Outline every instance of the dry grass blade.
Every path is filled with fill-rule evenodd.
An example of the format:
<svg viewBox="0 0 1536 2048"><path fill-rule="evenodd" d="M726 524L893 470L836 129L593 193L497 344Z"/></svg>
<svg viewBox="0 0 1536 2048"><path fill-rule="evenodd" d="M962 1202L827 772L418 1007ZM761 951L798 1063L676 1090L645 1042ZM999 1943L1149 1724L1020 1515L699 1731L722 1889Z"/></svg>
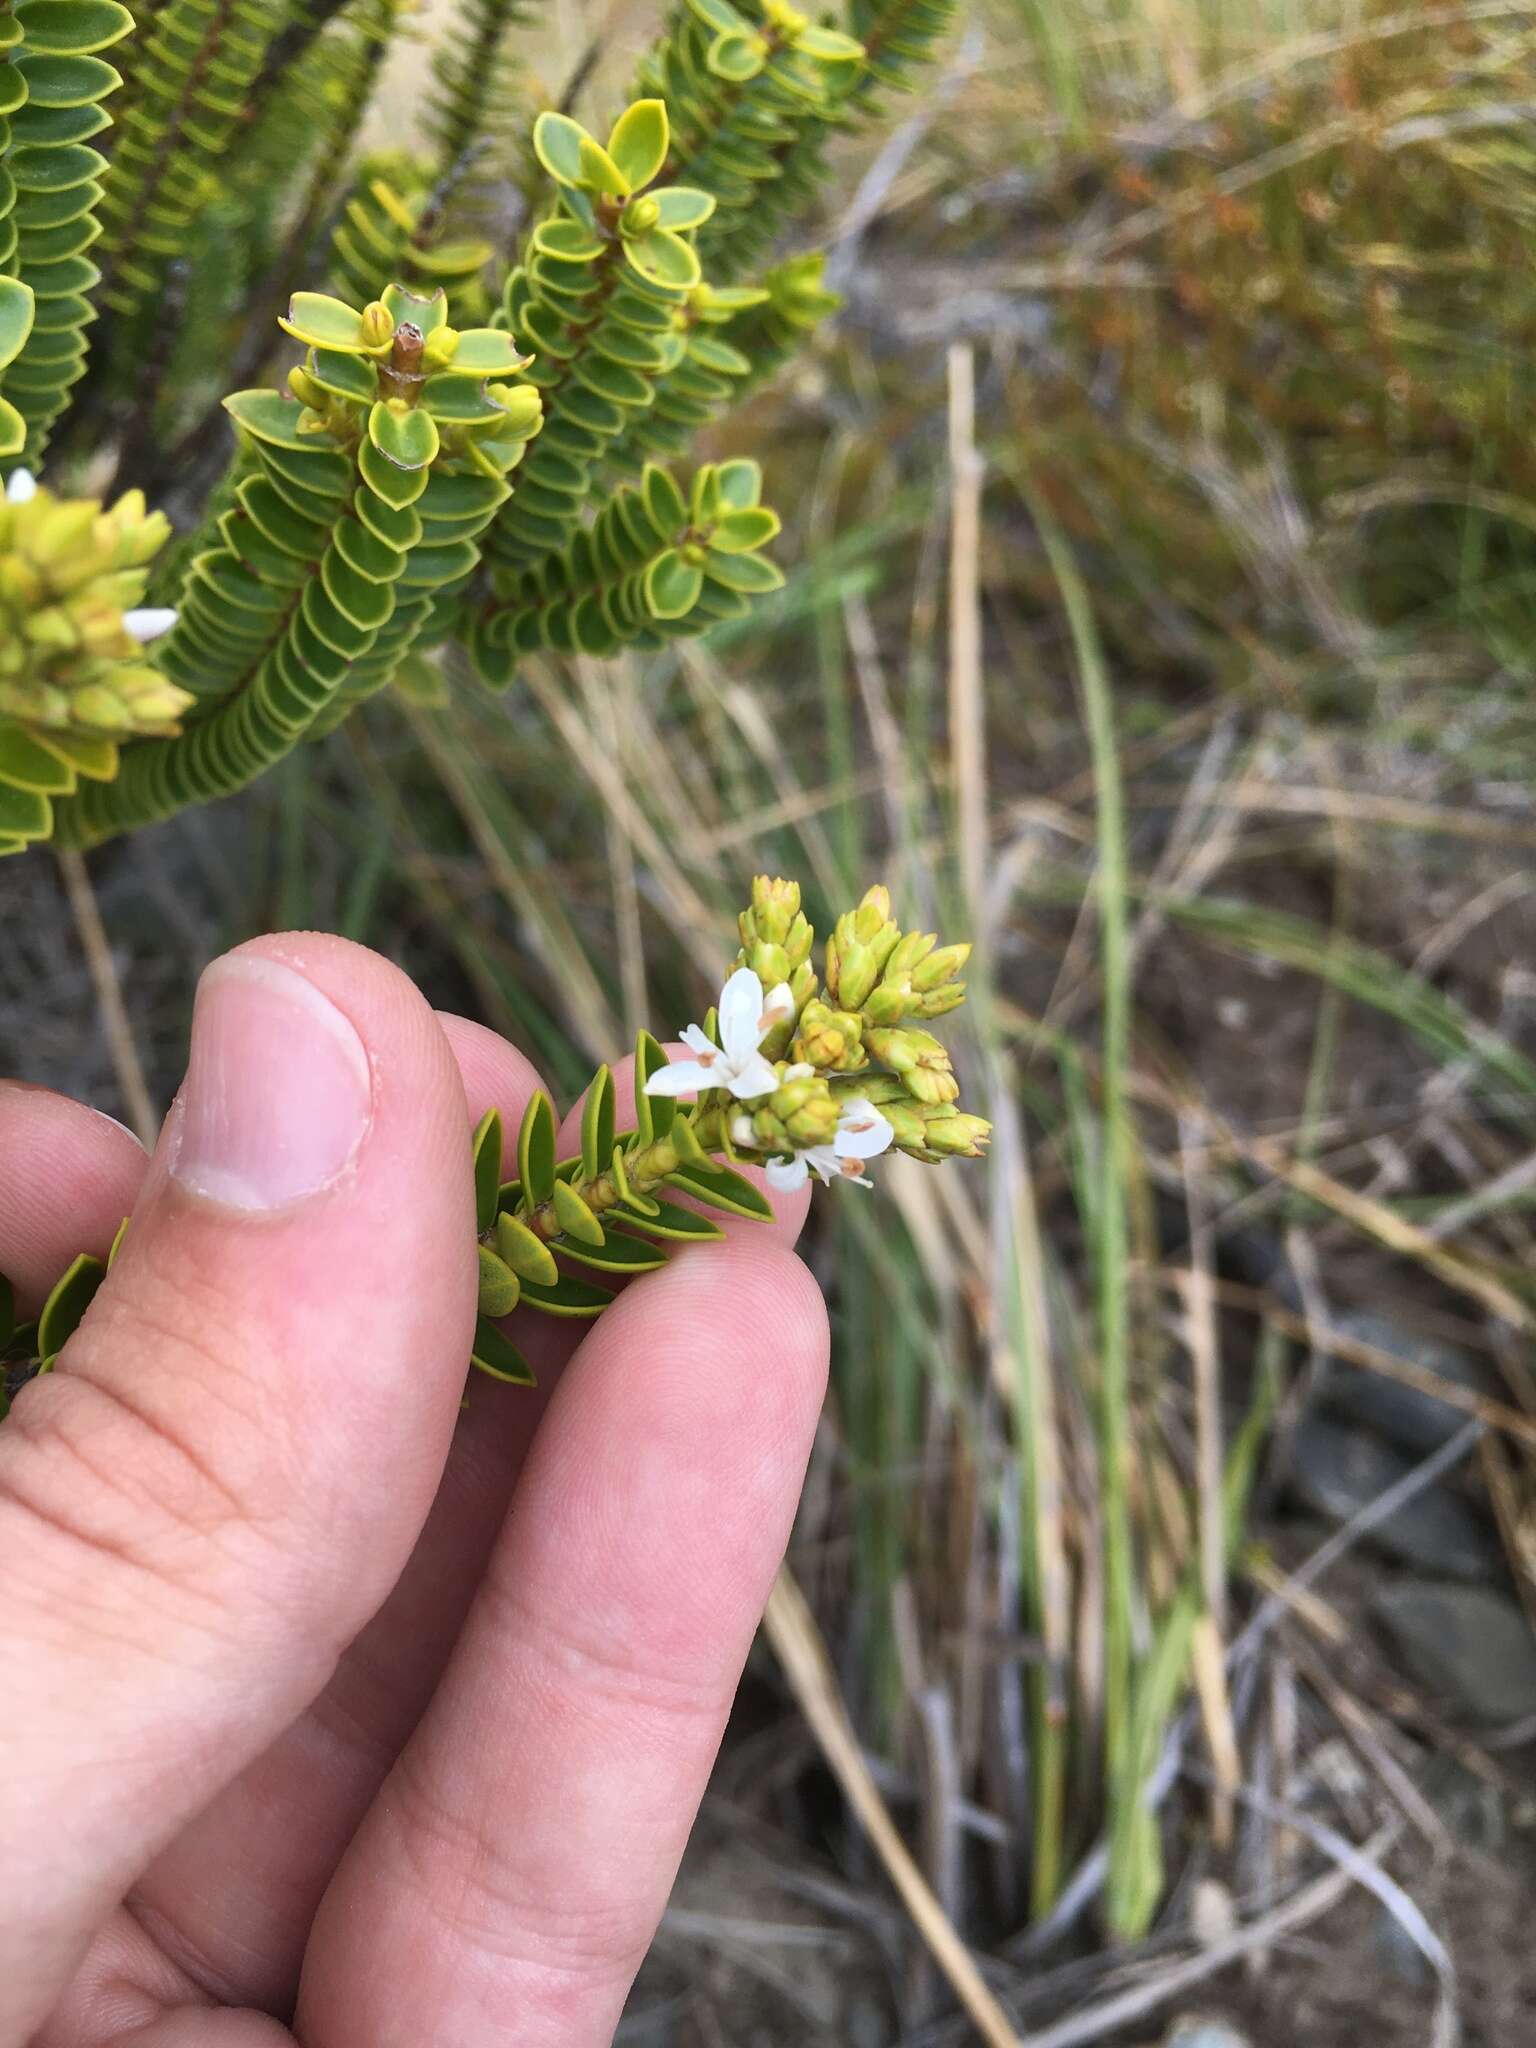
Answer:
<svg viewBox="0 0 1536 2048"><path fill-rule="evenodd" d="M57 856L64 884L95 993L114 1068L130 1125L146 1150L153 1150L160 1127L125 1004L111 949L83 855L71 850L61 850Z"/></svg>
<svg viewBox="0 0 1536 2048"><path fill-rule="evenodd" d="M1024 2048L1020 2037L909 1852L872 1778L850 1721L823 1640L807 1602L786 1567L777 1580L763 1625L788 1683L839 1784L901 1896L916 1929L989 2048Z"/></svg>

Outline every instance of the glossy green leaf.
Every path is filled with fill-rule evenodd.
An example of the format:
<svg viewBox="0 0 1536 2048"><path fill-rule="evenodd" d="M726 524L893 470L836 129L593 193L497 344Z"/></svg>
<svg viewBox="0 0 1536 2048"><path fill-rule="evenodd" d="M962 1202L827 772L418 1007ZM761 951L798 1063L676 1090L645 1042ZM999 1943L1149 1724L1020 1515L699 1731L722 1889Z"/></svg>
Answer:
<svg viewBox="0 0 1536 2048"><path fill-rule="evenodd" d="M402 469L374 446L371 440L366 440L359 446L358 463L360 474L370 490L388 507L397 512L414 505L425 491L430 473L427 469Z"/></svg>
<svg viewBox="0 0 1536 2048"><path fill-rule="evenodd" d="M549 1313L572 1317L584 1318L596 1316L612 1304L614 1297L610 1291L563 1274L552 1286L525 1283L522 1294L523 1304Z"/></svg>
<svg viewBox="0 0 1536 2048"><path fill-rule="evenodd" d="M35 308L33 291L26 285L15 279L0 277L0 370L15 360L32 331Z"/></svg>
<svg viewBox="0 0 1536 2048"><path fill-rule="evenodd" d="M773 563L765 558L749 554L717 554L710 552L705 564L705 579L729 590L749 595L763 595L782 589L786 583L783 572Z"/></svg>
<svg viewBox="0 0 1536 2048"><path fill-rule="evenodd" d="M449 322L449 308L447 293L441 286L428 295L420 294L397 282L391 282L380 292L379 299L397 323L415 325L425 335L430 335Z"/></svg>
<svg viewBox="0 0 1536 2048"><path fill-rule="evenodd" d="M492 1226L496 1217L501 1179L503 1147L503 1128L499 1111L494 1107L486 1111L475 1130L472 1146L476 1207L476 1234L483 1236Z"/></svg>
<svg viewBox="0 0 1536 2048"><path fill-rule="evenodd" d="M703 583L703 570L686 561L676 549L669 549L651 563L645 574L644 587L646 602L652 616L658 619L673 619L685 616L697 602Z"/></svg>
<svg viewBox="0 0 1536 2048"><path fill-rule="evenodd" d="M689 290L701 283L702 273L699 259L692 246L667 228L657 227L648 233L624 238L624 253L631 266L649 282L675 289Z"/></svg>
<svg viewBox="0 0 1536 2048"><path fill-rule="evenodd" d="M0 457L10 457L21 453L25 447L27 436L27 423L25 417L4 397L0 395Z"/></svg>
<svg viewBox="0 0 1536 2048"><path fill-rule="evenodd" d="M671 1129L677 1108L675 1098L667 1096L651 1096L646 1093L646 1084L650 1077L670 1064L666 1051L649 1032L643 1030L638 1034L634 1066L635 1078L637 1136L640 1144L647 1145L655 1139L667 1136Z"/></svg>
<svg viewBox="0 0 1536 2048"><path fill-rule="evenodd" d="M624 179L626 192L638 192L651 183L666 162L669 145L669 124L664 101L652 98L636 101L621 114L608 137L607 155Z"/></svg>
<svg viewBox="0 0 1536 2048"><path fill-rule="evenodd" d="M134 23L131 13L113 0L68 0L68 4L59 5L59 0L22 0L16 9L16 18L23 31L27 51L85 55L113 46L132 31Z"/></svg>
<svg viewBox="0 0 1536 2048"><path fill-rule="evenodd" d="M327 392L358 403L372 404L378 397L378 377L372 362L365 357L336 350L316 348L306 366L309 375Z"/></svg>
<svg viewBox="0 0 1536 2048"><path fill-rule="evenodd" d="M224 408L241 428L263 443L277 448L307 452L317 446L314 437L303 434L298 430L303 408L290 398L269 390L247 390L228 395L223 402Z"/></svg>
<svg viewBox="0 0 1536 2048"><path fill-rule="evenodd" d="M817 25L810 25L801 30L794 38L795 48L802 54L828 62L856 62L864 56L864 46L844 33Z"/></svg>
<svg viewBox="0 0 1536 2048"><path fill-rule="evenodd" d="M579 182L584 189L594 194L625 198L629 192L628 181L606 151L589 136L584 134L579 147L581 173Z"/></svg>
<svg viewBox="0 0 1536 2048"><path fill-rule="evenodd" d="M725 1230L711 1218L669 1202L662 1201L655 1204L653 1213L638 1214L627 1219L627 1228L671 1240L693 1242L719 1241L725 1237Z"/></svg>
<svg viewBox="0 0 1536 2048"><path fill-rule="evenodd" d="M735 458L714 467L714 483L722 510L737 510L758 505L761 496L763 477L761 465L751 458Z"/></svg>
<svg viewBox="0 0 1536 2048"><path fill-rule="evenodd" d="M707 68L718 77L730 83L745 84L762 72L766 60L761 40L754 35L734 32L718 36L709 48L706 58Z"/></svg>
<svg viewBox="0 0 1536 2048"><path fill-rule="evenodd" d="M38 1320L38 1349L40 1357L51 1358L57 1355L82 1320L105 1276L106 1268L103 1262L87 1254L80 1254L48 1295Z"/></svg>
<svg viewBox="0 0 1536 2048"><path fill-rule="evenodd" d="M481 1317L477 1320L470 1361L475 1368L502 1382L530 1387L537 1385L535 1375L527 1360L514 1344L488 1318Z"/></svg>
<svg viewBox="0 0 1536 2048"><path fill-rule="evenodd" d="M565 1179L557 1178L553 1186L552 1201L555 1214L563 1233L585 1244L601 1244L605 1233L601 1221L582 1197Z"/></svg>
<svg viewBox="0 0 1536 2048"><path fill-rule="evenodd" d="M429 413L396 400L380 400L371 409L368 420L368 436L371 443L386 459L402 470L419 471L427 469L438 454L441 445L439 431Z"/></svg>
<svg viewBox="0 0 1536 2048"><path fill-rule="evenodd" d="M341 300L319 293L301 291L292 296L287 315L278 322L286 333L310 346L333 349L351 353L363 353L367 350L361 314Z"/></svg>
<svg viewBox="0 0 1536 2048"><path fill-rule="evenodd" d="M694 188L670 185L649 195L660 209L659 227L675 231L689 230L703 224L715 213L717 202L713 195Z"/></svg>
<svg viewBox="0 0 1536 2048"><path fill-rule="evenodd" d="M658 465L647 464L642 475L641 493L646 512L659 537L666 539L675 538L688 524L688 508L682 495L670 474Z"/></svg>
<svg viewBox="0 0 1536 2048"><path fill-rule="evenodd" d="M657 1270L666 1263L666 1254L657 1246L620 1230L609 1228L601 1246L572 1241L561 1245L562 1255L588 1267L617 1274L634 1274Z"/></svg>
<svg viewBox="0 0 1536 2048"><path fill-rule="evenodd" d="M438 374L505 377L512 375L527 364L531 358L518 349L512 335L505 331L487 327L462 329L457 349L449 361Z"/></svg>
<svg viewBox="0 0 1536 2048"><path fill-rule="evenodd" d="M526 1108L518 1138L518 1165L525 1201L532 1207L539 1207L551 1199L555 1181L557 1124L552 1104L545 1092L536 1091Z"/></svg>
<svg viewBox="0 0 1536 2048"><path fill-rule="evenodd" d="M725 1167L702 1168L689 1166L668 1177L669 1184L715 1207L759 1220L772 1220L773 1211L768 1199L755 1185L733 1170Z"/></svg>
<svg viewBox="0 0 1536 2048"><path fill-rule="evenodd" d="M615 1129L615 1096L613 1076L606 1063L598 1071L588 1089L582 1114L582 1178L588 1180L596 1179L606 1169L614 1147Z"/></svg>
<svg viewBox="0 0 1536 2048"><path fill-rule="evenodd" d="M518 1217L504 1211L497 1217L495 1226L497 1249L504 1261L523 1281L551 1285L558 1276L558 1266L547 1244Z"/></svg>
<svg viewBox="0 0 1536 2048"><path fill-rule="evenodd" d="M517 1305L521 1289L519 1278L500 1257L483 1244L477 1247L479 1261L478 1310L481 1317L498 1317L510 1314Z"/></svg>
<svg viewBox="0 0 1536 2048"><path fill-rule="evenodd" d="M563 186L578 187L582 176L582 142L591 140L580 124L564 114L548 110L538 116L534 126L533 147L538 160L548 174Z"/></svg>
<svg viewBox="0 0 1536 2048"><path fill-rule="evenodd" d="M750 507L727 512L716 522L709 536L709 545L712 550L727 554L744 554L759 548L775 537L781 529L781 522L777 514L765 507Z"/></svg>

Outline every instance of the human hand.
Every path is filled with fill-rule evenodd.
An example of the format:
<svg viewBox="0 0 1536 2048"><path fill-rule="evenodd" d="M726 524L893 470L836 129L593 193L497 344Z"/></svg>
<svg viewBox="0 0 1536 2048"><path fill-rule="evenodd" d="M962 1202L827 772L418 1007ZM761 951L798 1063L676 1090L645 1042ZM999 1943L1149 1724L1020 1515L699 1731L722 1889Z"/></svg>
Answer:
<svg viewBox="0 0 1536 2048"><path fill-rule="evenodd" d="M514 1130L538 1079L520 1056L480 1026L437 1016L385 961L335 938L261 940L215 963L200 987L189 1076L152 1162L111 1122L47 1092L0 1084L0 1267L35 1298L82 1247L104 1254L124 1213L134 1216L122 1253L54 1373L26 1387L0 1433L0 1687L6 1738L0 1782L0 2048L292 2048L593 2048L608 2041L664 1904L789 1527L821 1398L827 1343L821 1297L792 1250L806 1198L776 1197L779 1220L682 1253L589 1327L533 1318L518 1340L540 1371L537 1395L476 1381L460 1413L476 1295L469 1134L493 1103Z"/></svg>

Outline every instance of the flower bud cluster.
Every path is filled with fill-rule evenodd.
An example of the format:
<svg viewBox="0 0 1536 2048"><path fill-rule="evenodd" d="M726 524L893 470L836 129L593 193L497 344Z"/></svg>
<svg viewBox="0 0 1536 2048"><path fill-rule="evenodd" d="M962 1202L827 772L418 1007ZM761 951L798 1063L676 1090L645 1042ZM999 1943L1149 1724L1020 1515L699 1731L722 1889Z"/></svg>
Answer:
<svg viewBox="0 0 1536 2048"><path fill-rule="evenodd" d="M693 1056L651 1077L652 1093L696 1093L706 1114L716 1107L727 1151L765 1163L775 1188L801 1186L809 1174L863 1181L862 1165L892 1145L925 1163L980 1155L990 1134L987 1122L958 1108L959 1085L946 1046L924 1026L963 1003L968 944L940 945L934 934L904 933L892 917L889 891L877 886L837 922L825 948L824 976L818 975L813 956L814 936L797 884L760 875L739 924L741 951L708 1029L690 1027L684 1038Z"/></svg>
<svg viewBox="0 0 1536 2048"><path fill-rule="evenodd" d="M98 501L60 499L18 471L0 503L0 720L48 731L76 731L109 739L172 734L193 700L144 658L144 644L174 623L174 613L139 609L146 587L148 566L171 532L164 515L147 513L141 492L129 492L106 511Z"/></svg>

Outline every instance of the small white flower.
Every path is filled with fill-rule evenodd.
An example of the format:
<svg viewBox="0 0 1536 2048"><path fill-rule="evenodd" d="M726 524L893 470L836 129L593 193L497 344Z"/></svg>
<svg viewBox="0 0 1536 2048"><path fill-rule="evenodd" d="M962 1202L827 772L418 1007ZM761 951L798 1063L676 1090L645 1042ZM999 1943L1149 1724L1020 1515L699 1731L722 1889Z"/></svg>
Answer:
<svg viewBox="0 0 1536 2048"><path fill-rule="evenodd" d="M162 636L176 626L179 614L173 607L131 609L123 615L123 627L130 636L142 645Z"/></svg>
<svg viewBox="0 0 1536 2048"><path fill-rule="evenodd" d="M15 504L26 503L35 497L38 488L34 475L26 468L19 468L12 473L8 482L5 495L8 502Z"/></svg>
<svg viewBox="0 0 1536 2048"><path fill-rule="evenodd" d="M756 972L745 967L736 970L725 983L718 1007L719 1046L714 1045L697 1025L689 1025L680 1036L694 1058L675 1061L651 1076L645 1089L649 1095L674 1096L725 1088L736 1100L751 1101L776 1090L779 1075L758 1049L773 1027L795 1017L795 1002L787 984L781 983L766 995Z"/></svg>
<svg viewBox="0 0 1536 2048"><path fill-rule="evenodd" d="M863 1164L885 1152L894 1140L894 1128L879 1109L862 1097L846 1100L841 1109L836 1133L832 1145L812 1147L787 1159L770 1159L766 1164L766 1178L776 1192L793 1192L804 1186L812 1169L827 1186L837 1178L865 1187L874 1185L860 1170Z"/></svg>

